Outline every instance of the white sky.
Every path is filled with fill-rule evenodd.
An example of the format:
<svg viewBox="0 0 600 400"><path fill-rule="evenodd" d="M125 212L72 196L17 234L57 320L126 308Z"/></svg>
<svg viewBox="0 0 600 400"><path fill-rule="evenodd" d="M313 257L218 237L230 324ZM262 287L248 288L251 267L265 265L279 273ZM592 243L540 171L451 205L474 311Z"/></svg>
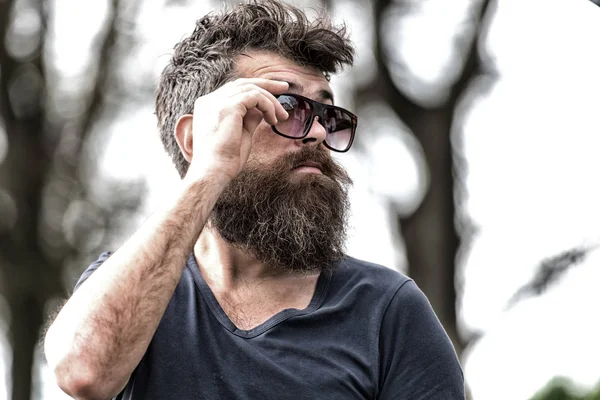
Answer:
<svg viewBox="0 0 600 400"><path fill-rule="evenodd" d="M486 332L484 339L476 345L466 363L466 373L476 399L527 399L556 374L567 376L584 385L593 385L600 380L600 370L597 365L600 354L600 322L595 317L600 297L595 284L600 278L599 253L592 253L587 261L568 276L561 285L541 298L524 302L508 313L503 311L509 298L533 274L533 268L541 259L578 245L597 242L600 238L600 188L595 184L600 166L599 150L600 58L596 40L600 35L600 8L587 1L549 0L504 0L492 27L487 45L503 77L488 98L474 109L467 120L465 145L469 166L468 186L470 194L468 209L482 231L466 263L466 281L463 317L468 326Z"/></svg>
<svg viewBox="0 0 600 400"><path fill-rule="evenodd" d="M595 184L600 164L598 127L600 123L600 56L597 39L600 35L600 9L586 0L503 0L485 44L502 76L489 96L473 108L465 120L465 150L469 165L467 210L481 230L465 264L466 282L461 315L466 329L480 330L486 334L471 350L464 366L475 400L526 400L556 375L565 375L584 385L594 385L600 378L597 362L600 357L600 323L596 317L600 294L595 285L600 279L600 252L592 253L586 262L571 272L562 283L543 297L525 301L509 311L504 311L509 298L532 274L538 261L576 245L600 242L600 187ZM364 121L379 113L384 122L370 134L373 138L367 160L352 152L339 157L354 178L352 233L348 248L351 255L397 268L403 266L403 251L395 235L396 229L386 204L391 201L398 209L411 210L419 197L420 159L407 150L406 143L415 142L405 133L399 135L400 122L375 106L360 116ZM149 177L151 195L149 209L160 201L160 193L167 192L177 177L158 141L148 141L149 132L156 132L151 108L143 108L116 122L105 165L107 174L128 173L130 178L142 173ZM399 47L418 85L434 85L444 78L433 66L449 61L450 21L461 18L444 0L427 1L423 15L404 28L403 37L418 37ZM209 10L201 1L194 11L176 7L164 13L153 1L144 13L144 33L152 44L142 49L142 55L160 71L165 55L196 17ZM349 78L369 76L370 45L360 7L338 7L339 16L347 19L359 46L359 72L334 81L335 89L344 93ZM47 369L42 369L44 399L61 399ZM91 20L105 8L94 9L95 2L86 2L85 7L73 0L60 5L77 4L79 14ZM65 47L74 48L83 39L63 32ZM7 367L0 362L0 400L8 399L3 390ZM66 52L61 65L74 65L75 52ZM0 323L0 360L6 350L2 335L6 327ZM173 20L172 30L157 32L156 27ZM128 151L141 142L148 142L145 151ZM82 16L78 30L89 29ZM130 169L132 164L140 166L138 172Z"/></svg>

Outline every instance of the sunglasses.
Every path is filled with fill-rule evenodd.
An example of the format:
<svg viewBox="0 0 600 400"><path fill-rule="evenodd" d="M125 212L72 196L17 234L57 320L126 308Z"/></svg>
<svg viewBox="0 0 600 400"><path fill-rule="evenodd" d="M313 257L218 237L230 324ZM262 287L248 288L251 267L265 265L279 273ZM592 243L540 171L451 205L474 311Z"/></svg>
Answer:
<svg viewBox="0 0 600 400"><path fill-rule="evenodd" d="M326 136L324 142L325 146L330 149L337 152L345 152L349 150L353 142L357 124L357 117L350 112L342 108L336 106L320 103L305 97L295 94L283 94L276 96L278 101L288 113L289 117L287 120L271 126L274 132L284 137L294 139L301 139L307 136L312 126L315 117L319 117L319 121L326 131Z"/></svg>

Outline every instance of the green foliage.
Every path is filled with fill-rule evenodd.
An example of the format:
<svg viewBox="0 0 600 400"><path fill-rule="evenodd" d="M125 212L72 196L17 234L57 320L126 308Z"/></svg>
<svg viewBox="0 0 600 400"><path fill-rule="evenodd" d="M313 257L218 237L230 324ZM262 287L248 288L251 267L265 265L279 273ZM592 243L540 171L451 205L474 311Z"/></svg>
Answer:
<svg viewBox="0 0 600 400"><path fill-rule="evenodd" d="M555 378L543 389L530 400L600 400L600 384L592 392L585 393L576 385L570 380L563 378Z"/></svg>

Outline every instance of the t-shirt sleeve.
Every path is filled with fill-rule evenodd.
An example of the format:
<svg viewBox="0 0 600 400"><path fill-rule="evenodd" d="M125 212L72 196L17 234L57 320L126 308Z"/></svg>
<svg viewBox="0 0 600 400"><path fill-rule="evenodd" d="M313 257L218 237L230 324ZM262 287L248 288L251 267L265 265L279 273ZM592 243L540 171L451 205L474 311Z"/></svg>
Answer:
<svg viewBox="0 0 600 400"><path fill-rule="evenodd" d="M76 291L92 274L95 271L111 256L112 252L108 251L101 254L97 260L90 264L86 270L83 273L74 287L74 291Z"/></svg>
<svg viewBox="0 0 600 400"><path fill-rule="evenodd" d="M395 293L383 318L380 334L380 376L379 399L384 400L399 399L422 400L456 400L465 398L464 376L454 348L425 295L412 280L407 280Z"/></svg>

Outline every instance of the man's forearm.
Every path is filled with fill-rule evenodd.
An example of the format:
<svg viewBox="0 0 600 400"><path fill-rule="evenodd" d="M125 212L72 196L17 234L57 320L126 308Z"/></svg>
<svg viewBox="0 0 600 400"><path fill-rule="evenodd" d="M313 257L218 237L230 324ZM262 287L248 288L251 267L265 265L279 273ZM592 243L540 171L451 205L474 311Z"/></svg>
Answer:
<svg viewBox="0 0 600 400"><path fill-rule="evenodd" d="M111 398L123 388L145 352L179 280L188 257L213 207L225 184L212 182L206 179L185 185L180 194L162 211L155 214L79 288L65 305L48 331L45 342L45 351L50 366L54 369L58 382L62 389L75 398Z"/></svg>

